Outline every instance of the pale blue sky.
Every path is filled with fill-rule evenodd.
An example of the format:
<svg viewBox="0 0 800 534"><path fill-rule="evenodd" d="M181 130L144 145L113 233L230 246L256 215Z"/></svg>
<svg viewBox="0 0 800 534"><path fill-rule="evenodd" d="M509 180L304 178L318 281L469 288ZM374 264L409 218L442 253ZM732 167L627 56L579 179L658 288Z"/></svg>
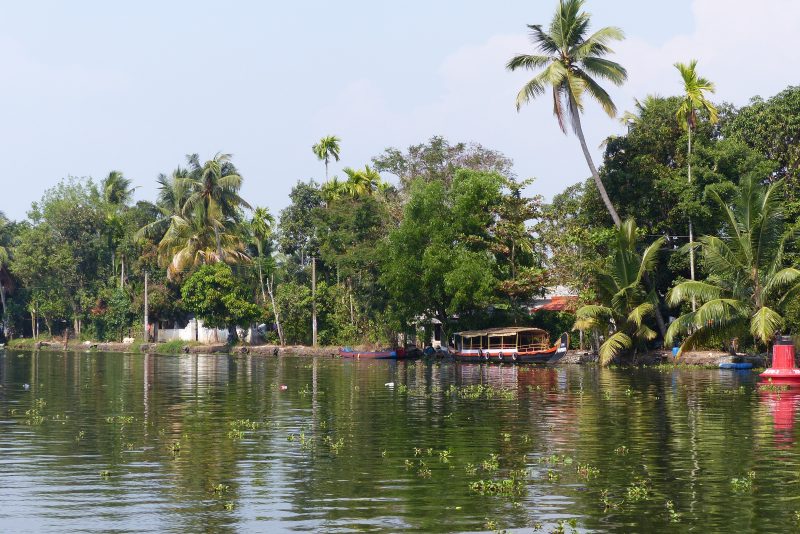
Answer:
<svg viewBox="0 0 800 534"><path fill-rule="evenodd" d="M0 211L19 219L44 190L68 175L101 178L112 169L121 170L138 185L137 198L155 198L155 176L184 163L184 154L196 152L206 159L218 151L230 152L245 179L243 194L253 205L264 205L276 212L286 205L288 192L297 179L323 178L323 169L309 149L320 136L334 133L342 138L341 166L361 166L388 146L404 147L441 133L452 140L476 141L512 156L518 176L538 178L530 192L549 196L588 175L576 139L560 134L545 99L517 114L513 97L527 75L504 72L503 63L515 52L526 51L526 23L548 23L555 1L437 1L391 2L90 2L3 2L0 31L0 150L6 167L0 178ZM764 61L763 42L800 27L799 1L767 0L757 3L716 0L673 0L665 3L636 0L588 0L595 27L612 24L622 27L629 38L618 46L618 60L629 67L631 82L613 93L621 111L648 92L676 93L680 86L671 63L697 56L701 73L718 82L720 98L743 104L752 94L770 95L798 80L785 77L800 70L790 46ZM593 109L585 116L588 141L594 147L621 126Z"/></svg>

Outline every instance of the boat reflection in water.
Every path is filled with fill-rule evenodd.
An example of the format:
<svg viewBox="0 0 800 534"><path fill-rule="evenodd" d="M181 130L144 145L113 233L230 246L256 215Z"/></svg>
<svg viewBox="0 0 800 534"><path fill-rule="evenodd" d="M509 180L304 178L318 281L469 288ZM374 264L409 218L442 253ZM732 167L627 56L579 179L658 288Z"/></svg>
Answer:
<svg viewBox="0 0 800 534"><path fill-rule="evenodd" d="M774 439L775 445L781 448L788 448L794 444L794 429L797 407L800 402L800 386L795 384L787 386L775 386L778 387L787 387L790 389L782 390L773 390L762 387L759 391L760 401L767 407L773 418Z"/></svg>

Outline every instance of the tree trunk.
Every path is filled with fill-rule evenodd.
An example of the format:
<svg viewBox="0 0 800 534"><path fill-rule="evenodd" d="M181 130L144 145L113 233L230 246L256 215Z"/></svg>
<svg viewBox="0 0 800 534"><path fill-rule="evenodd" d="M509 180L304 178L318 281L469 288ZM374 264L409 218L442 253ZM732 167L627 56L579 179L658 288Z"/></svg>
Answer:
<svg viewBox="0 0 800 534"><path fill-rule="evenodd" d="M693 223L690 214L689 216L689 245L690 267L690 276L691 280L695 281L695 264L693 232ZM692 183L691 169L692 133L691 125L688 126L688 140L687 163L688 184ZM692 311L696 312L696 299L693 295L692 300Z"/></svg>
<svg viewBox="0 0 800 534"><path fill-rule="evenodd" d="M237 332L235 325L228 325L227 330L228 330L228 334L226 342L227 344L231 345L235 344L239 340Z"/></svg>
<svg viewBox="0 0 800 534"><path fill-rule="evenodd" d="M280 320L279 311L274 298L274 294L273 290L274 282L268 278L267 284L267 288L271 301L275 318L279 339L281 346L285 346L283 331Z"/></svg>
<svg viewBox="0 0 800 534"><path fill-rule="evenodd" d="M621 226L621 220L611 201L601 180L598 172L594 164L583 134L580 117L576 110L574 117L575 129L581 145L584 155L593 177L595 183L602 199L617 228Z"/></svg>
<svg viewBox="0 0 800 534"><path fill-rule="evenodd" d="M312 346L315 347L317 346L317 322L316 299L316 258L312 256Z"/></svg>
<svg viewBox="0 0 800 534"><path fill-rule="evenodd" d="M120 289L124 288L125 282L124 284L125 276L125 267L124 256L120 256Z"/></svg>
<svg viewBox="0 0 800 534"><path fill-rule="evenodd" d="M355 325L354 302L353 298L352 279L348 279L349 285L349 304L351 321L351 325Z"/></svg>
<svg viewBox="0 0 800 534"><path fill-rule="evenodd" d="M265 285L264 283L261 262L261 257L259 254L258 263L258 270L259 280L262 297L263 302L266 303Z"/></svg>
<svg viewBox="0 0 800 534"><path fill-rule="evenodd" d="M0 325L2 328L2 332L5 337L8 338L8 334L7 330L8 326L8 320L7 305L6 300L5 289L1 281L0 284L0 304L2 304L3 310L2 316L0 316Z"/></svg>

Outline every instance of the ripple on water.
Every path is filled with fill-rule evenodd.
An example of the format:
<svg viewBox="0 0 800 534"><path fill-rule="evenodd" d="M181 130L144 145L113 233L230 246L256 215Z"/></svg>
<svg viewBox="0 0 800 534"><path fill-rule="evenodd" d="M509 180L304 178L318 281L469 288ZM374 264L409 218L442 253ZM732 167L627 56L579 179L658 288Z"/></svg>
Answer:
<svg viewBox="0 0 800 534"><path fill-rule="evenodd" d="M110 354L8 354L0 360L0 531L58 531L396 531L408 529L431 532L529 528L540 522L547 530L570 518L582 529L607 532L752 529L775 530L797 523L794 513L800 510L800 481L796 424L800 393L757 391L755 374L683 369L600 369L592 367L546 368L418 362L356 361L324 358L195 356L166 357ZM498 484L500 495L476 492L469 485L480 480ZM34 408L40 420L24 413ZM668 514L668 500L677 516Z"/></svg>

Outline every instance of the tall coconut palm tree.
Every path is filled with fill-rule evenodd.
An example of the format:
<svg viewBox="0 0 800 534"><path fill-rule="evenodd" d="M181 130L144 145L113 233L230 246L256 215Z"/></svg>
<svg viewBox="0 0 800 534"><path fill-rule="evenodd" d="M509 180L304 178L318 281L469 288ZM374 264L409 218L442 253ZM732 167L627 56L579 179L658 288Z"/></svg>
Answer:
<svg viewBox="0 0 800 534"><path fill-rule="evenodd" d="M237 223L242 219L242 208L253 209L239 194L243 180L232 163L230 154L217 153L213 158L200 165L197 155L189 156L190 172L190 178L192 182L192 192L187 199L184 205L184 212L199 213L217 237L217 256L224 259L225 248L222 244L221 233L225 231L225 226L229 223Z"/></svg>
<svg viewBox="0 0 800 534"><path fill-rule="evenodd" d="M275 219L267 208L258 207L254 210L250 225L251 234L258 253L257 263L260 286L262 295L262 299L266 302L266 293L269 293L270 299L275 317L277 331L281 345L284 345L284 338L280 318L280 313L275 301L273 288L274 282L274 277L267 277L266 284L266 292L262 265L264 261L264 253L267 245L272 236L275 223Z"/></svg>
<svg viewBox="0 0 800 534"><path fill-rule="evenodd" d="M331 158L338 162L340 158L340 144L341 140L337 136L329 135L320 139L320 141L312 146L312 150L319 160L323 161L325 166L325 174L326 182L328 179L328 173L329 163Z"/></svg>
<svg viewBox="0 0 800 534"><path fill-rule="evenodd" d="M157 200L155 205L160 214L159 218L140 229L136 235L137 239L147 238L160 241L168 229L173 216L183 214L186 201L191 193L191 183L188 170L178 167L170 175L160 174L156 180L158 184L158 193Z"/></svg>
<svg viewBox="0 0 800 534"><path fill-rule="evenodd" d="M708 117L709 121L713 124L718 121L718 113L716 108L706 97L706 93L715 93L715 85L703 77L699 77L696 71L697 60L692 59L688 64L678 62L674 65L681 74L684 92L682 101L677 113L678 120L687 130L688 135L687 160L687 170L688 184L692 182L691 166L692 146L692 133L697 124L698 118L698 111L703 111ZM688 223L689 241L690 273L691 280L695 280L695 258L693 228L693 222L690 214ZM692 300L692 309L696 311L696 301Z"/></svg>
<svg viewBox="0 0 800 534"><path fill-rule="evenodd" d="M109 247L111 251L112 270L116 275L119 244L124 237L122 214L132 200L133 194L136 188L131 186L131 180L127 178L119 171L111 171L101 184L103 198L105 202L106 220L106 228ZM125 277L125 260L124 255L119 255L120 278L120 287L124 287Z"/></svg>
<svg viewBox="0 0 800 534"><path fill-rule="evenodd" d="M519 69L534 70L543 69L538 74L524 85L517 95L516 105L518 110L533 99L544 94L549 87L552 91L553 112L562 131L566 134L568 123L579 139L586 160L601 197L616 226L620 227L621 221L604 187L587 146L580 119L586 95L596 100L610 117L615 117L617 109L610 96L594 78L599 78L620 86L627 78L627 72L621 65L604 57L612 52L609 42L625 38L621 29L614 27L603 27L589 36L590 17L588 13L581 11L585 0L560 0L548 30L541 25L529 25L532 41L539 53L516 55L507 64L507 68L512 71Z"/></svg>
<svg viewBox="0 0 800 534"><path fill-rule="evenodd" d="M231 264L249 261L240 233L234 223L215 221L210 225L208 220L201 211L180 215L172 215L168 229L158 245L159 264L167 268L168 279L176 279L190 269L206 263L223 262Z"/></svg>
<svg viewBox="0 0 800 534"><path fill-rule="evenodd" d="M130 203L134 192L136 188L131 186L132 181L124 176L120 171L111 171L108 175L102 182L101 186L104 199L107 203L118 206L123 206Z"/></svg>
<svg viewBox="0 0 800 534"><path fill-rule="evenodd" d="M654 290L648 290L644 278L655 269L659 250L664 245L664 237L657 239L640 254L637 250L637 227L633 219L628 219L618 228L616 243L612 257L608 259L603 270L595 275L597 293L600 304L586 305L577 310L574 328L581 331L590 330L598 331L607 336L599 351L600 363L606 366L615 357L626 352L643 348L645 343L656 338L657 333L647 326L645 319L653 314L659 302Z"/></svg>
<svg viewBox="0 0 800 534"><path fill-rule="evenodd" d="M319 160L323 161L325 165L325 172L326 182L328 181L329 171L329 164L331 157L339 162L340 150L340 139L334 135L324 136L318 143L312 145L312 150ZM317 346L317 324L316 301L316 258L312 256L311 267L312 265L312 342L313 346Z"/></svg>
<svg viewBox="0 0 800 534"><path fill-rule="evenodd" d="M682 315L671 324L667 332L666 340L669 344L683 335L682 351L712 343L729 342L735 338L750 336L758 343L767 347L775 334L780 332L785 325L783 314L786 306L800 294L800 269L784 266L784 251L786 246L796 240L798 233L797 225L785 231L781 191L783 185L780 181L764 186L755 179L748 177L742 179L733 203L726 203L715 190L708 193L723 213L724 236L702 236L699 241L703 265L708 274L706 281L686 281L675 286L668 295L668 304L674 306L694 300L701 304L697 309Z"/></svg>

